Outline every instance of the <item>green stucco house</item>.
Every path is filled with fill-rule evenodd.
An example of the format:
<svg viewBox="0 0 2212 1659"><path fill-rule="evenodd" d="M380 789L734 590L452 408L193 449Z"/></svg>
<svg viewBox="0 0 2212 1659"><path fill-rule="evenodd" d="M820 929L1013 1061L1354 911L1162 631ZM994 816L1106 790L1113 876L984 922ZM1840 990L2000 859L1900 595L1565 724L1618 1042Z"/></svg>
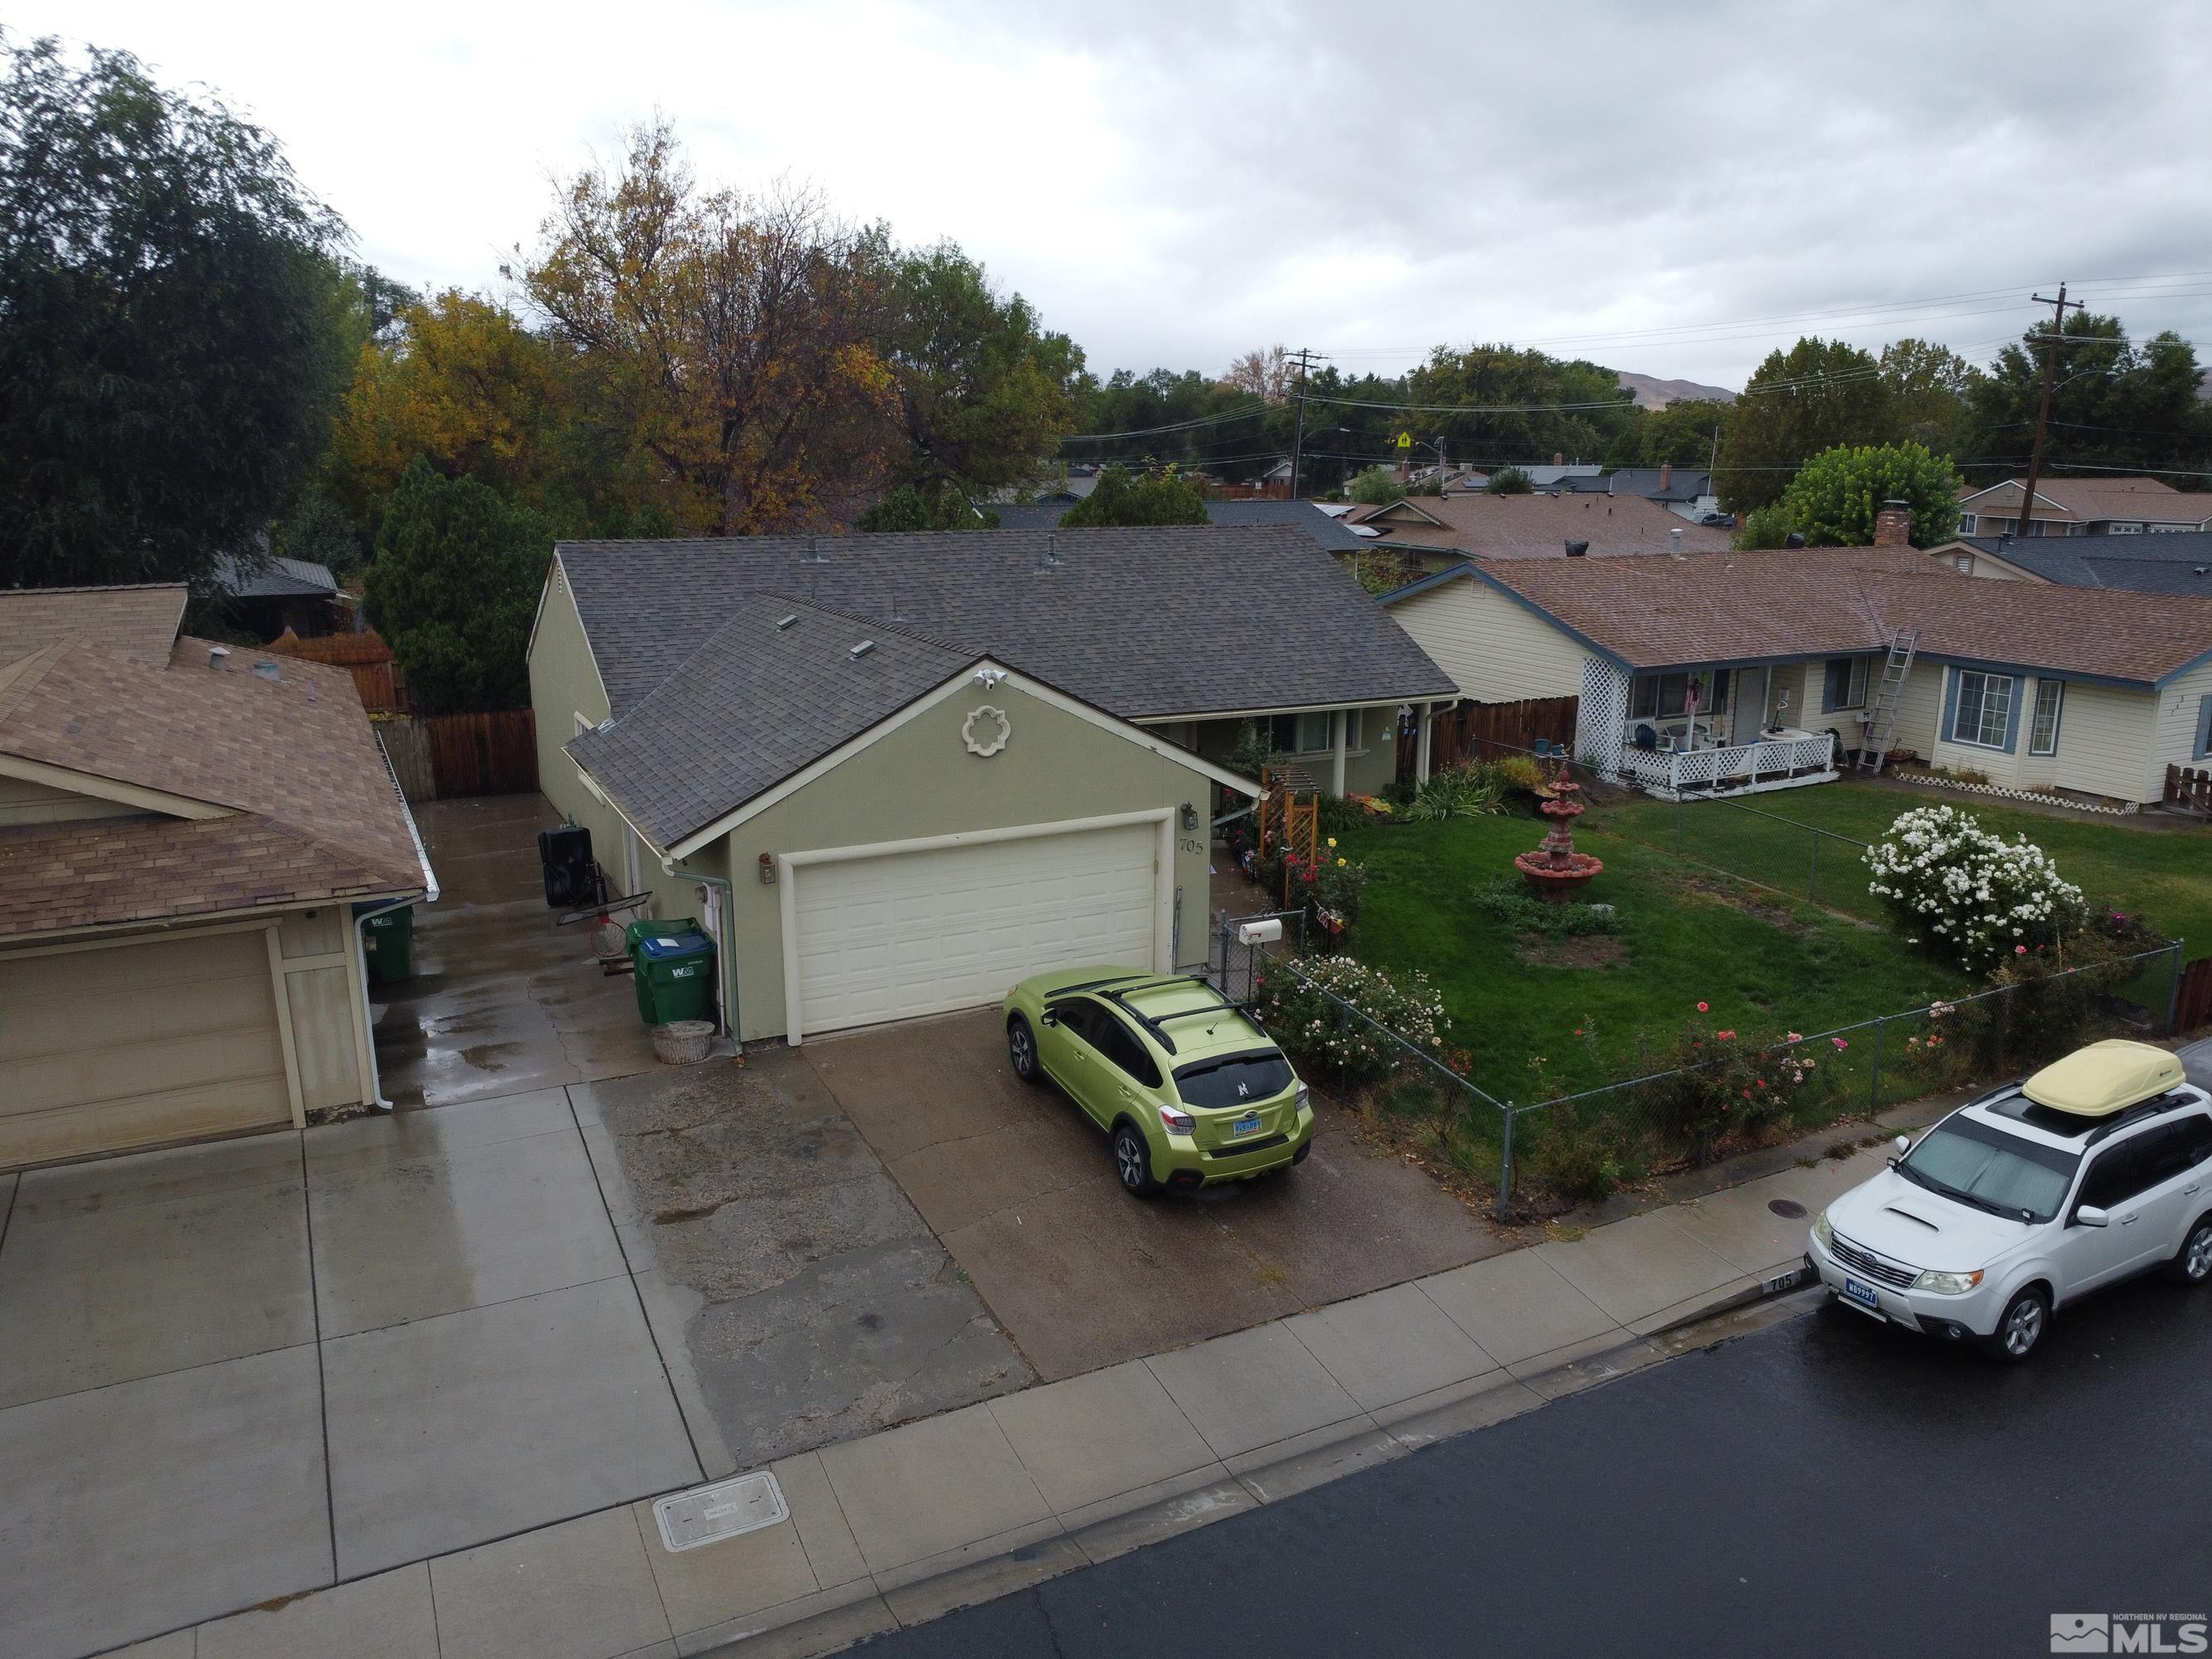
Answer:
<svg viewBox="0 0 2212 1659"><path fill-rule="evenodd" d="M1268 526L561 544L555 550L529 651L542 788L567 817L588 828L611 888L651 894L650 915L696 917L721 943L721 1009L741 1040L807 1036L990 1003L1026 974L1085 962L1136 963L1166 970L1206 959L1211 821L1258 791L1224 763L1249 719L1326 789L1377 789L1395 774L1400 714L1455 696L1450 681L1309 535Z"/></svg>

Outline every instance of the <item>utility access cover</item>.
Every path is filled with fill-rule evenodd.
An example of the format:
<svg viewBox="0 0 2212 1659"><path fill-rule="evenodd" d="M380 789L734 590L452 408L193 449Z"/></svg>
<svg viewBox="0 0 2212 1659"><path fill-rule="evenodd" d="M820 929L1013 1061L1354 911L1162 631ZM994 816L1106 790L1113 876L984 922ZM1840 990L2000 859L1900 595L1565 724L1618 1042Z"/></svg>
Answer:
<svg viewBox="0 0 2212 1659"><path fill-rule="evenodd" d="M670 1552L682 1552L779 1523L789 1518L788 1507L775 1475L763 1470L658 1499L654 1510L664 1544Z"/></svg>

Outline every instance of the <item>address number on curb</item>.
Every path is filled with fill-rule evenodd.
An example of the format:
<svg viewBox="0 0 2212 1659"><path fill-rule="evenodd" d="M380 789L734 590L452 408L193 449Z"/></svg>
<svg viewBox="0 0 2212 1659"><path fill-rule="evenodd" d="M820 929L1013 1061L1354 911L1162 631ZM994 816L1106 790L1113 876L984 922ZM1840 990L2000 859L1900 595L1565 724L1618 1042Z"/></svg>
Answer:
<svg viewBox="0 0 2212 1659"><path fill-rule="evenodd" d="M1766 1279L1761 1287L1765 1294L1772 1295L1790 1290L1804 1280L1806 1272L1802 1267L1789 1270Z"/></svg>

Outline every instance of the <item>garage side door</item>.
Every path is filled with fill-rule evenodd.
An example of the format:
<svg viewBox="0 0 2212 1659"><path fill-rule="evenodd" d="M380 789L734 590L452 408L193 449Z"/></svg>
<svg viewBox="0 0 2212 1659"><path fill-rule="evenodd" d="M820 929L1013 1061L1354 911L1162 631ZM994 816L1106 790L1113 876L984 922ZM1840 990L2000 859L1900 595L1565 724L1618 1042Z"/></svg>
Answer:
<svg viewBox="0 0 2212 1659"><path fill-rule="evenodd" d="M968 1007L996 1000L1019 978L1058 967L1105 962L1152 967L1158 897L1154 827L1137 824L801 866L794 872L800 1019L804 1035Z"/></svg>
<svg viewBox="0 0 2212 1659"><path fill-rule="evenodd" d="M70 1157L291 1121L265 936L256 931L153 941L0 962L0 1166Z"/></svg>

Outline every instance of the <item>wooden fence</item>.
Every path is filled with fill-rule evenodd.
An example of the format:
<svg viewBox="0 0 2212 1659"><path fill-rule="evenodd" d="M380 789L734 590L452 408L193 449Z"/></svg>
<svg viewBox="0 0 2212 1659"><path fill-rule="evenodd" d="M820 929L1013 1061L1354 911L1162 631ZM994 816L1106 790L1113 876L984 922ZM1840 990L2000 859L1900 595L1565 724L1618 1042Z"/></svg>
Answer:
<svg viewBox="0 0 2212 1659"><path fill-rule="evenodd" d="M1431 763L1432 771L1473 758L1495 758L1504 752L1530 752L1540 738L1563 748L1572 744L1579 698L1565 696L1501 703L1465 703L1432 716ZM1417 732L1401 732L1399 747L1399 776L1411 778L1417 757Z"/></svg>
<svg viewBox="0 0 2212 1659"><path fill-rule="evenodd" d="M2170 1035L2179 1035L2212 1022L2212 956L2192 961L2182 970L2175 994L2174 1018Z"/></svg>
<svg viewBox="0 0 2212 1659"><path fill-rule="evenodd" d="M404 683L388 645L375 630L304 638L289 629L267 647L271 653L344 668L351 673L364 708L372 714L404 714L409 707Z"/></svg>
<svg viewBox="0 0 2212 1659"><path fill-rule="evenodd" d="M2165 805L2212 814L2212 769L2185 768L2169 763L2166 769L2163 801Z"/></svg>
<svg viewBox="0 0 2212 1659"><path fill-rule="evenodd" d="M446 798L528 793L538 787L533 712L524 709L494 713L392 718L376 722L404 793L412 803Z"/></svg>

